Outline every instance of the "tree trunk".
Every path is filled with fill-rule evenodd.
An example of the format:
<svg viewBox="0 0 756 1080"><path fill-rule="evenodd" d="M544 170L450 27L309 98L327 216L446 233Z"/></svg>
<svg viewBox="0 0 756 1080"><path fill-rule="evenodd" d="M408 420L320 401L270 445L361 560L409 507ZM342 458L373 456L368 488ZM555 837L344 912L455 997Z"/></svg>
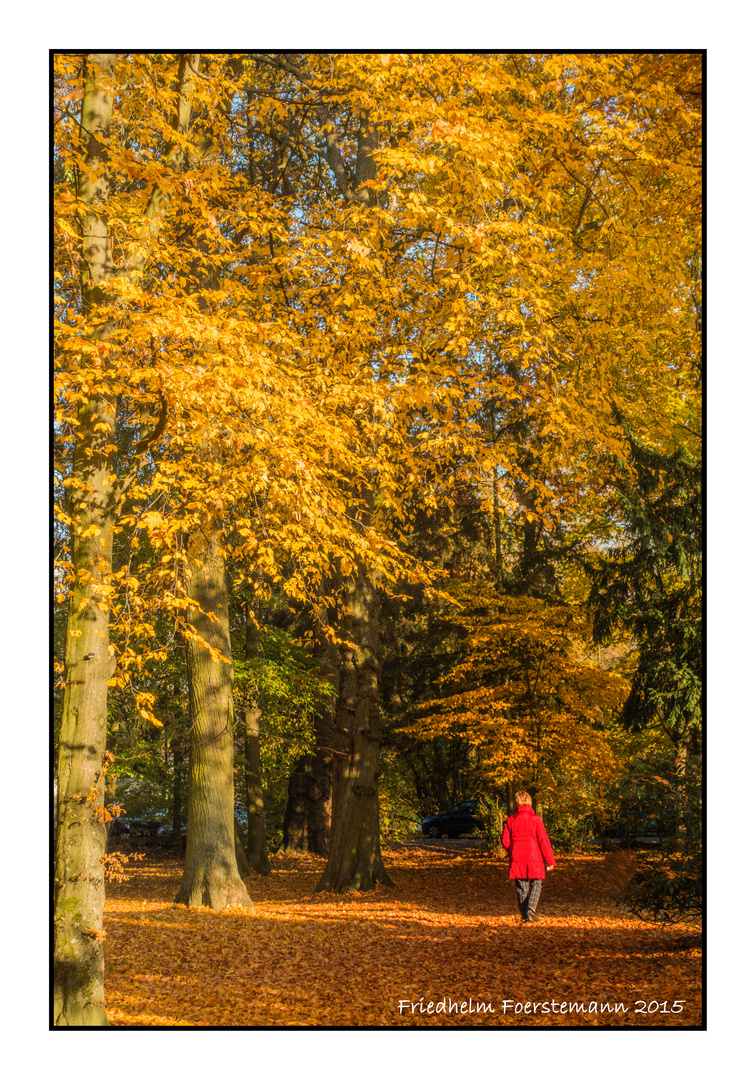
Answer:
<svg viewBox="0 0 756 1080"><path fill-rule="evenodd" d="M248 817L247 858L250 870L262 874L269 873L267 842L260 759L259 725L260 711L254 705L244 709L245 735L245 761L247 812Z"/></svg>
<svg viewBox="0 0 756 1080"><path fill-rule="evenodd" d="M349 586L347 599L351 634L356 650L345 648L335 726L343 734L342 745L335 757L332 828L329 859L316 891L350 892L373 890L378 883L392 885L383 864L380 847L378 793L378 755L382 727L379 708L378 613L378 595L363 569L359 566L357 579Z"/></svg>
<svg viewBox="0 0 756 1080"><path fill-rule="evenodd" d="M509 815L507 801L503 806L497 796L498 818L497 829L498 836L497 841L494 845L494 857L498 859L503 859L507 857L506 852L501 843L501 837L503 833L506 819Z"/></svg>
<svg viewBox="0 0 756 1080"><path fill-rule="evenodd" d="M54 1025L59 1026L106 1026L102 926L106 830L102 814L107 720L107 685L113 669L109 649L109 604L106 592L111 572L116 489L110 447L115 442L115 414L111 400L95 396L81 403L72 467L70 505L74 583L69 604L65 660L65 685L58 765L58 793L54 915ZM88 317L102 298L101 287L111 275L107 222L108 156L112 110L111 92L101 89L100 79L111 80L115 71L115 54L93 54L87 57L87 73L82 104L82 136L88 142L79 195L83 204L81 277L83 309Z"/></svg>
<svg viewBox="0 0 756 1080"><path fill-rule="evenodd" d="M494 467L492 476L493 498L493 510L494 532L495 554L495 581L497 589L503 589L504 579L501 526L501 520L498 491L499 485L496 465Z"/></svg>
<svg viewBox="0 0 756 1080"><path fill-rule="evenodd" d="M109 653L109 603L107 590L112 569L113 534L119 498L130 482L128 476L117 479L111 449L115 443L115 404L106 394L83 399L78 411L77 439L72 462L69 514L71 518L73 578L66 637L66 674L58 767L58 793L54 914L54 1025L105 1026L102 924L106 831L102 813L107 720L107 685L115 667ZM82 105L81 138L86 148L79 177L82 243L80 268L82 307L91 343L104 342L113 327L105 287L114 275L108 226L109 156L116 54L87 54ZM133 479L148 445L162 433L166 415L164 401L161 423L137 445L129 476ZM154 236L160 224L160 186L155 184L147 209L148 235ZM133 256L123 273L138 273L145 265L146 255ZM182 101L192 86L182 82L178 95ZM178 130L186 117L179 108L174 124ZM181 61L181 70L186 73L190 63Z"/></svg>
<svg viewBox="0 0 756 1080"><path fill-rule="evenodd" d="M340 650L325 634L316 631L321 669L328 678L334 690L333 698L316 713L314 724L315 732L315 746L313 752L299 759L289 781L288 797L283 828L283 846L285 852L304 852L325 856L329 855L332 818L333 777L334 757L333 748L336 742L335 715L339 684ZM327 620L329 614L323 605L315 621L316 627Z"/></svg>
<svg viewBox="0 0 756 1080"><path fill-rule="evenodd" d="M324 856L328 855L330 844L333 780L333 752L320 744L319 726L316 720L316 748L314 752L299 759L289 781L288 798L283 827L283 843L285 852L305 852Z"/></svg>
<svg viewBox="0 0 756 1080"><path fill-rule="evenodd" d="M200 606L191 610L189 620L198 637L189 637L187 650L191 735L188 798L187 852L184 872L176 902L194 906L205 904L217 911L229 905L252 905L238 870L235 849L234 797L233 684L225 562L216 535L205 536L198 532L190 543L187 595ZM216 650L224 659L216 659L200 641Z"/></svg>
<svg viewBox="0 0 756 1080"><path fill-rule="evenodd" d="M492 469L492 493L494 537L495 581L497 589L503 589L504 577L502 542L501 519L499 501L499 488L498 467L495 462ZM495 449L497 438L496 422L497 416L495 403L491 401L490 410L491 449Z"/></svg>
<svg viewBox="0 0 756 1080"><path fill-rule="evenodd" d="M219 524L206 521L197 525L188 543L187 597L199 605L190 612L189 622L198 634L187 641L187 660L191 731L188 793L187 847L184 874L175 902L193 906L205 904L217 911L229 905L252 905L239 871L247 871L243 847L238 841L234 809L234 749L233 672L225 559L219 543ZM217 286L218 272L212 261L207 237L199 230L192 238L197 254L190 276L202 286L197 301L199 310L208 311L207 293ZM218 160L219 152L206 133L201 133L189 163L203 162L206 168ZM180 92L176 128L190 121L191 99ZM220 453L217 444L206 447L208 457ZM190 66L198 73L200 59L197 54ZM200 644L201 640L217 652L215 657ZM187 68L180 67L179 88ZM232 101L228 98L225 107L229 111ZM183 102L185 106L183 121L180 114Z"/></svg>
<svg viewBox="0 0 756 1080"><path fill-rule="evenodd" d="M685 790L688 750L687 744L681 739L676 745L675 772L676 782L675 849L679 854L685 851L687 840L687 831L683 808L684 799L680 797Z"/></svg>
<svg viewBox="0 0 756 1080"><path fill-rule="evenodd" d="M378 793L378 756L382 725L379 708L378 595L363 566L358 564L357 577L347 589L348 623L356 651L346 650L341 670L336 725L342 744L335 756L331 838L328 863L316 891L351 892L373 890L377 883L392 884L383 865L380 847ZM378 145L378 130L368 112L360 113L352 194L366 209L378 206L376 192L368 184L377 178L375 155ZM327 137L326 156L342 194L346 194L342 181L343 159L335 134L332 129ZM360 494L362 521L370 521L376 492L365 489Z"/></svg>
<svg viewBox="0 0 756 1080"><path fill-rule="evenodd" d="M77 571L86 570L90 575L85 584L75 587L71 595L66 648L66 683L59 746L58 800L58 824L56 854L54 932L54 1022L56 1026L106 1026L104 1005L104 965L102 945L102 918L104 903L104 866L106 831L102 810L104 799L104 763L106 747L107 684L111 670L107 606L98 595L98 588L108 577L112 550L112 519L104 513L100 518L100 536L86 540L73 536L73 563ZM94 484L88 499L94 504L102 493ZM98 519L95 511L87 519Z"/></svg>
<svg viewBox="0 0 756 1080"><path fill-rule="evenodd" d="M234 823L234 836L236 864L239 875L243 878L249 874L250 870L246 854L244 842L236 821Z"/></svg>
<svg viewBox="0 0 756 1080"><path fill-rule="evenodd" d="M244 708L245 740L245 771L247 818L247 842L246 853L249 870L262 874L269 874L267 840L260 759L259 718L261 714L256 702L251 700ZM248 604L246 613L245 658L251 660L258 655L259 647L257 627Z"/></svg>
<svg viewBox="0 0 756 1080"><path fill-rule="evenodd" d="M182 846L182 800L184 751L183 744L184 735L174 732L171 740L172 762L173 773L172 780L172 840L175 847L180 851Z"/></svg>

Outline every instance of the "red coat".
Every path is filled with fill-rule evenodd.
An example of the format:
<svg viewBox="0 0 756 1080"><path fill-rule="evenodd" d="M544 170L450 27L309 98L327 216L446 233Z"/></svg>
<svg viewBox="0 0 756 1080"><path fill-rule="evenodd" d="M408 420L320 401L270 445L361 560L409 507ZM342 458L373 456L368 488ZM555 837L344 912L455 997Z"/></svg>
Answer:
<svg viewBox="0 0 756 1080"><path fill-rule="evenodd" d="M516 814L511 816L506 822L502 836L502 843L510 857L510 868L509 879L544 879L546 875L545 866L552 866L555 861L551 846L542 819L536 815L531 806L520 805Z"/></svg>

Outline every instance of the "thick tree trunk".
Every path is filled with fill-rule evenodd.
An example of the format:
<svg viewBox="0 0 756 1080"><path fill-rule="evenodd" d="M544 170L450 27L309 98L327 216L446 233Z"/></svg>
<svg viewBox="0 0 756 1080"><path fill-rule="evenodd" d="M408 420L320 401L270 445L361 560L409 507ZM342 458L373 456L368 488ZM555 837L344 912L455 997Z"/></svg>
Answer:
<svg viewBox="0 0 756 1080"><path fill-rule="evenodd" d="M109 649L109 603L107 593L111 571L116 492L110 447L114 443L115 415L111 400L95 396L81 403L71 478L70 505L74 583L69 605L65 661L65 686L58 764L58 793L54 915L54 1025L59 1026L106 1026L102 926L106 832L103 815L107 712L107 684L113 670ZM101 287L111 275L107 221L108 157L113 92L101 85L114 77L115 54L93 54L87 57L87 74L82 105L82 136L88 143L80 190L81 202L87 207L82 220L82 296L84 313L90 317L102 298Z"/></svg>
<svg viewBox="0 0 756 1080"><path fill-rule="evenodd" d="M356 651L347 650L342 664L335 727L342 737L342 747L334 745L335 757L331 836L328 863L316 891L351 892L373 890L377 883L392 884L383 865L380 847L378 795L378 755L382 726L379 707L379 662L378 595L363 566L359 565L356 580L348 587L347 600L349 629ZM377 193L367 185L377 177L375 154L378 144L378 130L368 112L360 113L352 195L366 208L376 208ZM345 194L343 156L332 128L327 135L325 153L341 191ZM375 493L365 488L360 494L361 512L364 523L371 517Z"/></svg>
<svg viewBox="0 0 756 1080"><path fill-rule="evenodd" d="M247 815L247 844L246 853L249 870L262 874L269 874L267 841L260 756L259 720L260 711L255 702L250 702L244 707L245 744L245 772ZM245 659L250 660L258 655L259 645L257 627L251 612L247 606L245 644Z"/></svg>
<svg viewBox="0 0 756 1080"><path fill-rule="evenodd" d="M378 597L375 587L360 566L357 580L350 585L347 596L351 635L357 651L345 649L336 717L336 730L344 729L342 747L335 757L332 828L329 859L316 891L351 892L373 890L378 883L392 885L383 864L380 846L378 797L378 755L382 726L379 708L379 662Z"/></svg>
<svg viewBox="0 0 756 1080"><path fill-rule="evenodd" d="M108 606L97 588L109 577L112 548L112 518L106 513L98 514L94 507L103 493L100 485L94 483L87 497L93 512L86 519L98 523L99 536L86 539L73 535L73 562L78 572L87 571L86 584L75 587L71 595L66 652L66 683L59 745L58 808L55 883L54 942L54 1022L56 1026L106 1026L104 1005L104 976L102 934L106 832L102 811L104 799L104 762L106 747L107 685L112 668L109 652Z"/></svg>
<svg viewBox="0 0 756 1080"><path fill-rule="evenodd" d="M319 744L313 753L299 759L289 781L288 798L283 827L283 844L285 852L303 852L325 856L329 854L331 827L333 776L333 755L330 749ZM316 721L316 741L320 744L319 729Z"/></svg>
<svg viewBox="0 0 756 1080"><path fill-rule="evenodd" d="M176 902L194 906L203 904L218 910L230 905L250 906L251 902L238 870L235 849L234 797L233 686L225 562L215 535L207 537L198 532L190 544L187 595L200 606L190 611L190 621L198 636L187 643L191 733L188 802L187 848L184 872ZM215 659L206 646L215 649L225 660Z"/></svg>
<svg viewBox="0 0 756 1080"><path fill-rule="evenodd" d="M102 930L104 897L103 862L107 835L102 812L104 793L104 764L107 721L107 685L115 667L109 653L109 580L112 569L113 533L119 498L128 485L129 476L116 480L111 448L115 443L115 406L110 397L93 395L80 403L71 477L69 512L71 519L73 578L66 638L66 677L58 765L58 793L54 917L54 1025L105 1026L107 1021L104 1008ZM77 194L82 207L81 292L88 337L93 343L107 339L112 325L105 287L114 274L108 225L109 156L116 54L88 54L82 103L81 138L86 148ZM156 184L147 208L148 234L154 236L160 224L160 187ZM166 416L164 402L162 419L150 435L138 443L130 471L132 480L147 447L162 431ZM133 273L143 269L146 256L138 256L122 272ZM192 86L183 82L178 95L186 95ZM174 124L178 129L185 118L180 109Z"/></svg>
<svg viewBox="0 0 756 1080"><path fill-rule="evenodd" d="M197 527L188 544L187 596L199 605L190 612L190 621L198 636L187 640L187 655L191 732L188 795L187 846L184 873L176 901L191 906L204 904L218 910L230 905L252 905L240 874L247 870L243 846L239 841L234 813L233 668L232 664L225 560L218 539L218 525L208 521ZM210 246L206 236L200 231L193 238L197 254L191 274L205 292L217 286L217 270L209 257ZM202 160L206 168L219 158L206 132L200 136L189 162ZM176 128L189 123L192 99L180 91L188 68L182 64L179 74L179 100ZM199 310L207 310L209 302L206 294L198 295ZM206 447L209 456L219 453L217 444ZM199 71L199 56L194 57L189 67ZM217 652L215 658L201 641Z"/></svg>

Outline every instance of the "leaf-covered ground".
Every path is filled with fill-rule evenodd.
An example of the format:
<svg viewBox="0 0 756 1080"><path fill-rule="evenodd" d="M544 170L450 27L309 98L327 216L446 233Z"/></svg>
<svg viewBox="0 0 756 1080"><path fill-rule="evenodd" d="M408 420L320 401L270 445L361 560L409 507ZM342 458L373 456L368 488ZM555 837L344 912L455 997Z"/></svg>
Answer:
<svg viewBox="0 0 756 1080"><path fill-rule="evenodd" d="M172 906L183 869L179 858L151 855L131 869L128 881L109 885L105 916L106 999L110 1024L121 1026L327 1026L348 1027L515 1026L686 1027L701 1025L701 927L689 923L663 928L624 916L612 899L633 867L631 854L562 857L545 883L538 924L521 925L505 862L491 859L470 848L454 843L395 845L384 856L395 887L347 897L313 893L324 862L313 857L271 859L271 875L246 879L254 907L216 912Z"/></svg>

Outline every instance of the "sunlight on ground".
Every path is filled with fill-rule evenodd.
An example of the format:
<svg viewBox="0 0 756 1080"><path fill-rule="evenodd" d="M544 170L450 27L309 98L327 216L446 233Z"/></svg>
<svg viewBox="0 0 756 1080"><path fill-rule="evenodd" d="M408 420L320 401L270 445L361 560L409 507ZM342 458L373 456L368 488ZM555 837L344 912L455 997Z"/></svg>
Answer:
<svg viewBox="0 0 756 1080"><path fill-rule="evenodd" d="M625 853L563 858L544 887L539 924L521 924L504 862L470 853L463 858L409 854L391 852L385 860L396 887L347 896L312 894L325 861L309 857L273 861L271 875L245 879L254 907L214 911L173 905L182 871L180 860L168 858L137 864L127 882L112 885L106 906L106 997L111 1024L133 1026L495 1026L505 1024L631 1026L692 1026L700 1023L700 928L686 923L667 928L639 922L617 907L613 898L634 863ZM514 1013L516 1004L548 1002L604 1006L605 1013ZM422 1011L417 1002L470 1002L468 1013ZM629 1011L607 1011L620 1003Z"/></svg>

